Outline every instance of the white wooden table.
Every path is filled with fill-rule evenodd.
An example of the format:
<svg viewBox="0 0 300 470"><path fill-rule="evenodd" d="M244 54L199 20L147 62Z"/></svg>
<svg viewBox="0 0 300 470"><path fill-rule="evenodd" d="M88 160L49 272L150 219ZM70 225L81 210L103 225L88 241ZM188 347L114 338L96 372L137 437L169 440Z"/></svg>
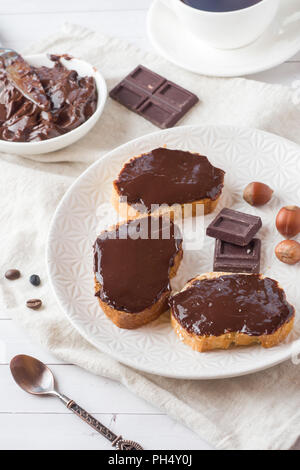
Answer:
<svg viewBox="0 0 300 470"><path fill-rule="evenodd" d="M0 449L110 449L110 445L95 432L65 409L61 403L52 398L38 398L27 395L15 385L10 375L8 363L15 354L23 353L33 355L50 365L58 380L61 390L71 397L118 433L122 433L124 437L136 440L149 449L209 449L210 446L193 433L132 394L121 385L107 379L96 377L72 365L60 363L50 354L31 342L26 335L8 316L6 312L0 312L0 342L6 342L6 350L0 352ZM41 2L40 0L7 0L0 3L0 42L18 50L22 49L58 29L64 21L77 23L96 30L118 36L137 43L139 47L150 49L151 47L146 35L145 23L147 10L152 0L54 0ZM270 71L250 77L271 83L290 84L299 77L300 67L300 53L293 59Z"/></svg>

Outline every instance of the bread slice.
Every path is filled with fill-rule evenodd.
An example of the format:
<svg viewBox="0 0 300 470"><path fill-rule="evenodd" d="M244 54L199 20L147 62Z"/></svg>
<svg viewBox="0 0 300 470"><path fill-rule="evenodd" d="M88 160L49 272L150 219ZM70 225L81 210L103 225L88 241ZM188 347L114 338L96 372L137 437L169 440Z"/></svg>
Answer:
<svg viewBox="0 0 300 470"><path fill-rule="evenodd" d="M120 199L120 195L114 181L113 186L111 201L112 204L117 213L124 219L133 219L142 216L146 214L138 211L132 206L128 204ZM214 211L218 204L220 196L214 200L207 198L202 199L195 201L191 203L191 213L187 214L187 216L206 215ZM155 216L162 215L169 213L171 218L175 219L180 209L183 217L184 215L184 204L182 204L177 207L175 206L163 207L157 211L151 213ZM199 206L201 206L200 208L202 212L199 211Z"/></svg>
<svg viewBox="0 0 300 470"><path fill-rule="evenodd" d="M231 346L248 346L252 344L260 344L265 348L270 348L276 346L284 340L292 330L294 324L295 310L291 318L286 322L272 334L257 336L251 336L247 334L238 332L232 332L220 335L221 336L201 336L187 331L174 316L171 309L171 323L173 328L180 340L189 346L194 350L199 352L203 352L216 349L227 349ZM187 289L197 280L214 279L223 276L229 275L234 273L210 272L196 277L188 282L182 290L183 291ZM259 276L262 280L266 277L260 274ZM242 274L246 276L252 274ZM282 289L278 283L278 287L282 290Z"/></svg>
<svg viewBox="0 0 300 470"><path fill-rule="evenodd" d="M109 303L102 299L97 294L102 290L102 285L95 276L94 281L95 294L97 295L98 301L100 306L108 318L112 320L114 324L120 328L127 329L134 329L142 326L158 318L163 313L169 309L168 302L170 295L170 290L168 289L163 292L162 293L155 303L152 304L143 310L138 312L130 312L123 310L119 310L115 308ZM172 264L169 269L168 276L169 280L173 278L176 274L183 256L182 240L180 240L179 248L173 259ZM116 277L116 282L118 282L118 274ZM120 259L120 263L122 263L123 259ZM119 224L115 227L117 227L123 224ZM148 269L146 265L144 269Z"/></svg>
<svg viewBox="0 0 300 470"><path fill-rule="evenodd" d="M172 206L165 203L161 203L161 208L154 212L153 210L152 214L155 215L170 213L171 217L175 218L178 211L187 216L192 216L208 214L214 211L221 196L225 172L222 170L213 166L205 156L199 154L187 152L183 152L183 154L188 153L194 157L204 158L207 165L216 172L220 172L218 176L219 180L218 185L217 182L218 192L215 198L210 198L208 197L180 204L177 204L175 200ZM118 180L123 171L132 166L134 162L143 157L144 158L148 156L148 154L141 154L132 158L127 162L126 162L121 170L117 179L113 183L113 188L111 201L113 206L122 218L127 219L131 219L145 215L146 212L141 212L132 204L128 204L127 201L122 201L123 194L121 194L118 188ZM182 152L165 148L161 148L150 151L149 154L153 154L158 151L175 152ZM188 207L189 214L184 214L184 206ZM196 209L201 205L201 211ZM176 169L176 165L172 167Z"/></svg>

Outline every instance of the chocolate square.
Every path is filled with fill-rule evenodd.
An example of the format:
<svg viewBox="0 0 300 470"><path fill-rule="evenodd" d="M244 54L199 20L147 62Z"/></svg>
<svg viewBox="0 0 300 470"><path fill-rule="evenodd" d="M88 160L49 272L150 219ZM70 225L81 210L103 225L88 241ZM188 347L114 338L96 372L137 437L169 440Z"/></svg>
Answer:
<svg viewBox="0 0 300 470"><path fill-rule="evenodd" d="M166 103L173 107L181 109L182 112L186 113L192 106L198 102L197 96L181 87L170 81L167 81L156 91L154 96L162 100Z"/></svg>
<svg viewBox="0 0 300 470"><path fill-rule="evenodd" d="M214 271L221 272L244 273L260 273L261 245L261 239L254 238L247 246L240 246L225 242L220 240L216 240L214 258Z"/></svg>
<svg viewBox="0 0 300 470"><path fill-rule="evenodd" d="M110 96L121 104L122 104L129 109L134 111L138 109L145 101L149 97L143 91L138 88L133 86L125 80L115 87L110 94Z"/></svg>
<svg viewBox="0 0 300 470"><path fill-rule="evenodd" d="M140 65L124 79L134 86L140 87L144 91L148 93L153 94L166 80L161 76L141 65Z"/></svg>
<svg viewBox="0 0 300 470"><path fill-rule="evenodd" d="M154 124L163 129L172 127L199 101L196 95L183 88L141 65L140 65L122 80L115 88L110 91L110 97L126 107L130 110L139 114Z"/></svg>
<svg viewBox="0 0 300 470"><path fill-rule="evenodd" d="M165 103L157 99L153 96L141 105L138 111L139 114L154 124L161 128L165 129L174 126L182 116L175 109L169 106Z"/></svg>
<svg viewBox="0 0 300 470"><path fill-rule="evenodd" d="M263 225L260 217L255 216L225 208L224 208L212 222L208 227L206 233L207 235L235 245L244 246L248 245L261 227Z"/></svg>

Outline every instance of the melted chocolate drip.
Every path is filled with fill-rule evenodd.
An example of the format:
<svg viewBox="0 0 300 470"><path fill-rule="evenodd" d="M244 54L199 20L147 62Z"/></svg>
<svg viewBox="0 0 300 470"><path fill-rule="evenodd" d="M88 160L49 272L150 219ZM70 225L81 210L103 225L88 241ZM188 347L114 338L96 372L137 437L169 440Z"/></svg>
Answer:
<svg viewBox="0 0 300 470"><path fill-rule="evenodd" d="M178 228L173 222L161 217L156 218L149 216L141 219L130 221L118 226L115 232L104 231L97 239L94 245L94 269L97 281L101 284L101 290L96 294L105 302L115 309L131 313L138 313L153 305L166 291L170 291L169 276L170 269L174 264L175 257L180 249L182 241Z"/></svg>
<svg viewBox="0 0 300 470"><path fill-rule="evenodd" d="M251 336L259 336L272 334L293 317L295 310L287 301L284 291L280 289L277 282L269 278L261 279L257 274L249 275L235 274L237 275L225 275L215 279L197 280L189 287L171 298L170 302L172 313L181 326L190 333L203 336L219 336L228 332L238 332L247 334Z"/></svg>
<svg viewBox="0 0 300 470"><path fill-rule="evenodd" d="M173 150L162 148L158 148L137 158L133 159L126 164L120 173L119 177L114 183L119 195L127 197L127 203L131 205L140 204L144 204L149 212L152 204L167 204L169 205L190 203L201 199L208 198L214 200L218 198L222 191L224 180L224 171L215 167L208 161L207 157L179 150Z"/></svg>
<svg viewBox="0 0 300 470"><path fill-rule="evenodd" d="M61 64L59 56L50 56L55 66L51 68L43 66L38 68L32 67L32 71L37 75L50 102L50 109L46 111L30 101L20 92L8 78L4 68L0 68L0 139L18 142L46 140L66 133L76 128L86 121L95 111L97 106L97 91L94 77L79 77L76 71L67 69Z"/></svg>

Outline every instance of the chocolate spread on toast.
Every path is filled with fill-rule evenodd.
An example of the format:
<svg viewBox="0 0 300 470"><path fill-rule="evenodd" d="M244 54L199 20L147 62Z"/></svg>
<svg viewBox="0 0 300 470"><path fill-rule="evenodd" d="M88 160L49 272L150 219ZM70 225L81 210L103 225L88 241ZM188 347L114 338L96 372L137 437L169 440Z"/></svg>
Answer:
<svg viewBox="0 0 300 470"><path fill-rule="evenodd" d="M172 314L181 326L191 334L203 336L219 336L229 332L238 332L253 336L269 335L274 333L284 324L291 320L295 312L294 308L288 303L284 292L275 280L268 278L261 279L259 275L231 274L212 279L196 280L186 289L172 297L169 301L172 309Z"/></svg>
<svg viewBox="0 0 300 470"><path fill-rule="evenodd" d="M120 196L126 196L128 205L143 204L149 213L152 204L169 204L167 205L191 203L200 199L209 198L215 201L221 194L224 182L224 171L213 166L205 156L179 150L172 150L164 148L158 148L137 158L133 158L129 162L125 164L114 184Z"/></svg>
<svg viewBox="0 0 300 470"><path fill-rule="evenodd" d="M146 216L142 218L126 222L118 226L115 231L105 231L97 239L94 245L94 269L96 278L101 286L101 290L95 294L114 309L131 313L136 313L140 312L156 303L163 294L170 290L169 275L170 268L174 265L175 256L180 250L182 242L178 227L167 218Z"/></svg>

